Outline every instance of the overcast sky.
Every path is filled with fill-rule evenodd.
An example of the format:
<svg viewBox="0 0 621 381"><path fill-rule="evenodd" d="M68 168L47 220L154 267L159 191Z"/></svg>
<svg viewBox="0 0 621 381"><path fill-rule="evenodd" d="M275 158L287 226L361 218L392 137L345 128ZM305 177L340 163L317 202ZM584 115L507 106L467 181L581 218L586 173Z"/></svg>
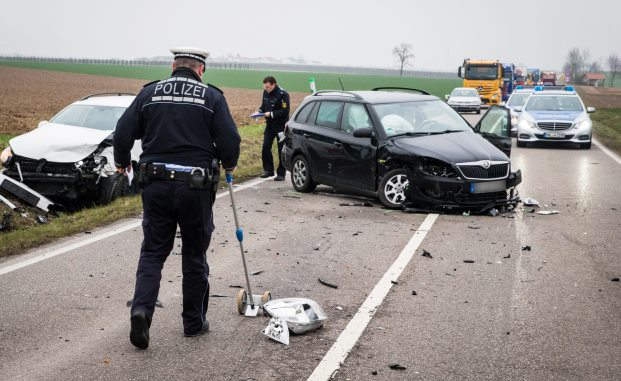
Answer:
<svg viewBox="0 0 621 381"><path fill-rule="evenodd" d="M545 0L482 1L434 0L429 1L411 0L327 0L285 1L227 0L221 1L71 0L3 1L0 17L0 54L12 54L72 57L138 57L167 55L169 47L177 45L203 46L215 56L238 54L248 57L270 56L280 58L298 56L328 64L363 66L395 67L396 63L391 53L393 47L402 42L411 43L416 56L413 69L454 71L465 57L498 59L548 69L561 69L568 49L575 46L589 49L591 58L603 61L612 52L621 53L621 2L612 0L569 1Z"/></svg>

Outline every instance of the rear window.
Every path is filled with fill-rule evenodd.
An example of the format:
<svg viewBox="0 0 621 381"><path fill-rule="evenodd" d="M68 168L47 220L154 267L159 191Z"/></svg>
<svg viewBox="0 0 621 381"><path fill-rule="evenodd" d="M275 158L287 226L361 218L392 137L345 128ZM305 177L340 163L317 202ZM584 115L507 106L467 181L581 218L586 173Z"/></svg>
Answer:
<svg viewBox="0 0 621 381"><path fill-rule="evenodd" d="M317 125L332 128L338 128L341 115L343 107L343 103L339 102L321 102L319 108L317 115L316 122Z"/></svg>
<svg viewBox="0 0 621 381"><path fill-rule="evenodd" d="M311 113L316 102L311 102L304 106L303 107L300 112L296 115L295 121L299 123L306 123L308 119L308 118Z"/></svg>
<svg viewBox="0 0 621 381"><path fill-rule="evenodd" d="M125 111L124 107L99 106L91 105L70 105L52 118L50 121L54 123L83 127L101 130L114 130L119 119Z"/></svg>

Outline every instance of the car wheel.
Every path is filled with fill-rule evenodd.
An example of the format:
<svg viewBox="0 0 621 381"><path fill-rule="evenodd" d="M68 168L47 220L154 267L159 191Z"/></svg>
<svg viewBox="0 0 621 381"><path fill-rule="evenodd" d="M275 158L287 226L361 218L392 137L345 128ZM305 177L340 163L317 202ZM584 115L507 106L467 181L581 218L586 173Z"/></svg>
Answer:
<svg viewBox="0 0 621 381"><path fill-rule="evenodd" d="M97 199L97 203L101 205L107 204L113 201L119 197L127 194L129 189L128 179L127 176L120 174L114 174L107 177L101 177L99 185L99 193Z"/></svg>
<svg viewBox="0 0 621 381"><path fill-rule="evenodd" d="M590 141L587 143L580 143L580 148L583 149L590 149L591 147L591 143Z"/></svg>
<svg viewBox="0 0 621 381"><path fill-rule="evenodd" d="M517 140L517 147L527 147L527 143L519 140Z"/></svg>
<svg viewBox="0 0 621 381"><path fill-rule="evenodd" d="M291 179L293 187L296 191L305 193L312 192L316 188L316 184L313 180L311 176L310 169L308 162L304 156L298 155L293 159L292 166Z"/></svg>
<svg viewBox="0 0 621 381"><path fill-rule="evenodd" d="M476 112L476 114L481 114L481 109L477 109Z"/></svg>
<svg viewBox="0 0 621 381"><path fill-rule="evenodd" d="M394 169L385 174L380 184L378 195L381 202L385 207L392 209L400 209L403 203L406 199L406 190L409 184L409 181L405 169Z"/></svg>

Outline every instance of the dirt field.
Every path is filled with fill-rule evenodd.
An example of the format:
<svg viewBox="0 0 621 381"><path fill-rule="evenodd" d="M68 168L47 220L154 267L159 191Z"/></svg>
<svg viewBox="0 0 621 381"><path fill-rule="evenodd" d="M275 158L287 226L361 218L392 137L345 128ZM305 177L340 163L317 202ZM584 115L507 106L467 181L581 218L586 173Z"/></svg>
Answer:
<svg viewBox="0 0 621 381"><path fill-rule="evenodd" d="M598 108L621 108L621 88L599 88L588 86L577 86L577 89L586 106L590 106Z"/></svg>
<svg viewBox="0 0 621 381"><path fill-rule="evenodd" d="M4 67L0 67L0 130L0 134L15 134L27 131L36 127L39 121L48 119L68 104L89 94L114 91L137 93L145 83L144 81L100 76ZM224 88L224 92L235 120L240 126L249 124L253 121L248 116L260 105L261 97L261 90L255 90ZM292 107L296 107L306 94L302 93L291 93ZM208 72L204 80L209 83Z"/></svg>

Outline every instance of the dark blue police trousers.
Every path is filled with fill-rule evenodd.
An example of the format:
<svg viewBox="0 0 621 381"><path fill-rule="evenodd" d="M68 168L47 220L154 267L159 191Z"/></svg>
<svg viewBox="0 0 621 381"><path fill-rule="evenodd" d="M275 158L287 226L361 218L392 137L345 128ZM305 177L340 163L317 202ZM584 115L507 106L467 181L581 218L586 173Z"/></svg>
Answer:
<svg viewBox="0 0 621 381"><path fill-rule="evenodd" d="M161 274L164 263L173 248L177 225L180 227L182 243L183 306L182 319L185 333L195 333L201 330L207 314L209 295L209 285L208 281L209 269L206 259L206 254L214 228L212 210L213 194L211 190L192 190L185 182L175 181L154 181L144 187L142 195L144 213L142 226L144 235L136 277L136 283L131 312L144 311L151 322L160 286Z"/></svg>

